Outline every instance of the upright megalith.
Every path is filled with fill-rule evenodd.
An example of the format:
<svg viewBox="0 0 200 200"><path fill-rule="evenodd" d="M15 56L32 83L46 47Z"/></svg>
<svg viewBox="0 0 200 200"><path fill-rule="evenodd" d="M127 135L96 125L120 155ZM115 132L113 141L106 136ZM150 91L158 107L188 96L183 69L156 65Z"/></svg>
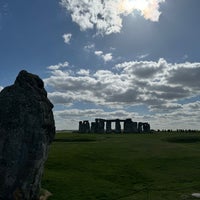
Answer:
<svg viewBox="0 0 200 200"><path fill-rule="evenodd" d="M47 158L49 146L53 140L55 133L55 125L52 110L53 106L47 97L47 92L45 91L43 81L37 76L29 73L25 71L21 71L17 77L14 85L4 88L0 93L0 200L14 200L18 199L23 200L35 200L39 199L40 186L44 163Z"/></svg>
<svg viewBox="0 0 200 200"><path fill-rule="evenodd" d="M115 126L115 132L117 133L121 133L121 127L120 120L118 119L116 119Z"/></svg>

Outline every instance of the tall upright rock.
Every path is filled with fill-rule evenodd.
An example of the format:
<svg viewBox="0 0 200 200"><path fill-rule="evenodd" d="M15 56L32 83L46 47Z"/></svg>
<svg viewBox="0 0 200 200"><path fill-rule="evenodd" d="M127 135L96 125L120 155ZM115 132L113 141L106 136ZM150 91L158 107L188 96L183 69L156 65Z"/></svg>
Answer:
<svg viewBox="0 0 200 200"><path fill-rule="evenodd" d="M53 106L47 97L47 93L44 88L44 82L36 75L31 74L23 70L19 74L16 79L14 85L4 88L0 93L0 200L35 200L39 198L39 193L44 164L47 158L49 146L53 140L55 133L55 125L52 110Z"/></svg>

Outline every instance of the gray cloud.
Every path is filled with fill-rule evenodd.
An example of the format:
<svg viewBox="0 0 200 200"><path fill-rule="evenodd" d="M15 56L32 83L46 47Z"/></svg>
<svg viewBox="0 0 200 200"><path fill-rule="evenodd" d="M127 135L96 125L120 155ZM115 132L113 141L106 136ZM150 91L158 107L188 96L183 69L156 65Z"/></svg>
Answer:
<svg viewBox="0 0 200 200"><path fill-rule="evenodd" d="M160 105L158 104L152 105L150 107L151 111L163 113L170 113L178 110L182 108L182 106L178 104L174 103L167 103L163 104Z"/></svg>
<svg viewBox="0 0 200 200"><path fill-rule="evenodd" d="M180 86L161 85L154 85L150 87L149 88L150 91L155 91L151 94L157 98L159 98L167 100L171 100L175 99L174 100L183 98L187 98L191 93L190 90L187 89Z"/></svg>
<svg viewBox="0 0 200 200"><path fill-rule="evenodd" d="M106 99L107 102L115 102L121 104L121 103L125 104L123 103L132 104L133 102L138 103L139 103L138 98L137 100L139 93L137 90L138 89L127 89L127 90L121 93L116 93L112 95L108 95Z"/></svg>
<svg viewBox="0 0 200 200"><path fill-rule="evenodd" d="M117 69L121 69L125 72L133 75L139 78L139 79L143 79L152 78L159 73L164 73L163 69L167 68L167 63L164 59L160 59L158 62L148 61L133 61L121 63L116 65L115 68Z"/></svg>
<svg viewBox="0 0 200 200"><path fill-rule="evenodd" d="M182 86L191 88L196 89L199 91L200 79L200 63L186 63L185 66L179 65L175 68L170 71L170 75L167 79L168 82L173 84L177 84Z"/></svg>
<svg viewBox="0 0 200 200"><path fill-rule="evenodd" d="M116 65L117 73L110 70L98 70L91 74L89 70L81 69L75 73L69 70L57 70L57 67L52 66L48 67L53 75L45 80L46 84L53 87L58 92L75 96L70 99L74 101L78 100L87 101L97 103L97 102L108 106L116 105L116 101L120 104L130 104L134 105L140 103L144 103L150 106L154 102L162 104L166 102L187 98L194 94L198 88L199 81L198 77L200 69L198 63L196 65L192 64L184 63L178 65L176 64L167 63L164 59L161 59L157 62L150 61L138 62L135 61L127 62Z"/></svg>
<svg viewBox="0 0 200 200"><path fill-rule="evenodd" d="M199 102L189 104L187 100L199 94L199 81L198 76L200 63L183 63L177 64L167 63L164 59L160 59L158 62L150 61L136 61L120 63L113 68L113 70L102 70L92 71L85 69L81 69L77 71L72 71L70 65L66 68L48 67L52 75L44 80L47 86L50 87L53 92L49 92L49 97L55 105L58 104L68 106L68 108L76 103L88 103L110 109L123 110L125 107L130 109L130 113L125 111L124 110L126 116L131 116L131 109L134 111L134 106L146 106L149 112L148 116L157 127L159 127L155 119L160 120L164 123L165 116L169 116L172 119L177 117L179 112L184 119L190 115L194 115L195 120L199 113ZM101 115L98 110L97 116L107 116L105 110L103 110ZM182 100L186 101L184 104L178 103ZM82 111L89 116L96 116ZM81 117L81 111L77 114ZM137 117L140 118L139 113Z"/></svg>

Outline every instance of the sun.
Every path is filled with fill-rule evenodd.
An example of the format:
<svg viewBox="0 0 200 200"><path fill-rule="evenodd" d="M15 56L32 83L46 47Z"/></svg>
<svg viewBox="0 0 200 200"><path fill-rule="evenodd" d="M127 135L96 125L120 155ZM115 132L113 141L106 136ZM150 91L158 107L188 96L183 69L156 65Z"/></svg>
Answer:
<svg viewBox="0 0 200 200"><path fill-rule="evenodd" d="M136 9L141 11L145 10L148 6L148 0L129 0L134 7Z"/></svg>
<svg viewBox="0 0 200 200"><path fill-rule="evenodd" d="M124 12L129 14L130 13L134 11L135 10L137 10L141 12L145 11L148 7L149 3L149 0L123 0L121 1L120 2L120 11L123 13Z"/></svg>
<svg viewBox="0 0 200 200"><path fill-rule="evenodd" d="M156 22L159 20L159 17L161 13L159 10L159 5L161 2L165 2L165 0L112 0L117 4L115 4L117 7L117 11L119 15L126 15L124 16L131 14L138 14L142 16L147 20L150 20Z"/></svg>

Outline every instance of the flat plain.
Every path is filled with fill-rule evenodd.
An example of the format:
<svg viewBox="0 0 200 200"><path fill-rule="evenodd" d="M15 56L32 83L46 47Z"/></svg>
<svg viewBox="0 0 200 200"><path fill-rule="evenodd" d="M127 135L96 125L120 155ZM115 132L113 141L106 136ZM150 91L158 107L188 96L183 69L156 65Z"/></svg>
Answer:
<svg viewBox="0 0 200 200"><path fill-rule="evenodd" d="M196 199L190 194L200 192L200 133L167 133L145 134L85 134L67 133L64 132L56 134L55 140L51 146L48 159L45 165L42 187L50 191L53 195L49 200L185 200Z"/></svg>

